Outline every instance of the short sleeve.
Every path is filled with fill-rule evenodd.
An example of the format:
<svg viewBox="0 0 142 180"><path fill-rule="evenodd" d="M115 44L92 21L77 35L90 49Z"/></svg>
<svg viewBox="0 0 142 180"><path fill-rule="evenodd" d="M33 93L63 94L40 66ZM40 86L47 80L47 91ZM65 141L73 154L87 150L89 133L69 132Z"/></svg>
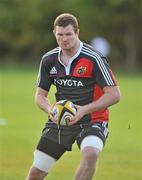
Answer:
<svg viewBox="0 0 142 180"><path fill-rule="evenodd" d="M50 74L49 72L50 66L48 65L48 61L46 61L45 57L43 60L42 58L40 65L38 75L36 84L38 88L39 87L47 91L49 91L50 87L51 86L53 82L51 81L53 81L51 77L50 78Z"/></svg>
<svg viewBox="0 0 142 180"><path fill-rule="evenodd" d="M105 57L98 56L97 58L96 56L95 67L95 76L96 84L97 84L102 88L104 88L106 86L116 86L117 84L116 78L115 77Z"/></svg>

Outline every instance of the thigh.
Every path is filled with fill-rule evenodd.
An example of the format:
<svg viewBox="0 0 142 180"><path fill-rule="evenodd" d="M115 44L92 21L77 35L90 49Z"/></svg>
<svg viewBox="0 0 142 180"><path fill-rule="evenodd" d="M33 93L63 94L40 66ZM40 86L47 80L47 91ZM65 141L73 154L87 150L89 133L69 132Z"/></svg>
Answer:
<svg viewBox="0 0 142 180"><path fill-rule="evenodd" d="M106 139L108 135L108 123L106 122L96 122L98 123L91 124L87 126L82 126L82 129L80 133L78 134L77 139L77 143L80 149L82 142L83 144L83 146L88 146L97 147L101 150L105 143Z"/></svg>
<svg viewBox="0 0 142 180"><path fill-rule="evenodd" d="M58 160L45 153L36 149L34 153L34 159L31 171L32 171L32 173L36 172L34 173L39 174L45 176L53 166L56 162Z"/></svg>
<svg viewBox="0 0 142 180"><path fill-rule="evenodd" d="M70 151L72 148L72 144L74 143L75 139L75 134L74 130L73 130L68 127L60 127L56 125L48 125L43 129L42 133L41 138L38 144L37 149L49 155L50 155L56 159L59 159L65 151Z"/></svg>
<svg viewBox="0 0 142 180"><path fill-rule="evenodd" d="M37 150L38 150L45 153L49 155L57 160L61 157L66 150L66 148L61 144L59 144L47 138L42 136L39 141L38 145L37 146Z"/></svg>

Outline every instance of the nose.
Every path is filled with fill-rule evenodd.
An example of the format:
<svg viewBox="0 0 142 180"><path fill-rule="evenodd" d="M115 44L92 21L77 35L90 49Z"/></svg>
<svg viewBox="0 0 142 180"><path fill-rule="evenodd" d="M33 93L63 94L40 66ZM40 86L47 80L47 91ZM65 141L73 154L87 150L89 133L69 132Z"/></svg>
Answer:
<svg viewBox="0 0 142 180"><path fill-rule="evenodd" d="M67 37L65 36L63 36L62 40L65 41L67 40Z"/></svg>

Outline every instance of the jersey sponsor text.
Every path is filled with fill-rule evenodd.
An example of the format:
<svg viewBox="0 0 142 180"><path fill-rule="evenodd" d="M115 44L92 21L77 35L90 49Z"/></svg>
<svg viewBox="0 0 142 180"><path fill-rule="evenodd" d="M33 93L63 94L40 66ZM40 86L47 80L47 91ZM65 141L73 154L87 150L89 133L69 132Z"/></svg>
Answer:
<svg viewBox="0 0 142 180"><path fill-rule="evenodd" d="M66 86L68 86L73 87L71 86L80 87L80 86L83 87L84 86L82 82L80 81L68 79L54 79L54 84L57 85L55 84Z"/></svg>

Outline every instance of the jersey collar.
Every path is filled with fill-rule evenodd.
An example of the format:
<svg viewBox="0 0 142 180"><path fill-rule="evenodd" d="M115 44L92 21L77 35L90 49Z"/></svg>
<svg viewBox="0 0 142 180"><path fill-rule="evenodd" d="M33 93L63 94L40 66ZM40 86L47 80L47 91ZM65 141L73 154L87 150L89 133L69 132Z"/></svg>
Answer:
<svg viewBox="0 0 142 180"><path fill-rule="evenodd" d="M80 45L78 50L76 54L72 57L71 57L67 66L66 66L61 62L60 57L61 52L61 48L59 47L58 59L60 63L64 66L66 73L66 75L69 75L70 71L70 68L72 63L79 55L83 46L83 42L80 41Z"/></svg>
<svg viewBox="0 0 142 180"><path fill-rule="evenodd" d="M72 63L79 55L83 46L83 42L80 41L80 45L78 50L76 54L69 59L69 61L68 65ZM62 62L60 58L61 52L61 48L59 47L58 59L61 64L65 67L66 67Z"/></svg>

